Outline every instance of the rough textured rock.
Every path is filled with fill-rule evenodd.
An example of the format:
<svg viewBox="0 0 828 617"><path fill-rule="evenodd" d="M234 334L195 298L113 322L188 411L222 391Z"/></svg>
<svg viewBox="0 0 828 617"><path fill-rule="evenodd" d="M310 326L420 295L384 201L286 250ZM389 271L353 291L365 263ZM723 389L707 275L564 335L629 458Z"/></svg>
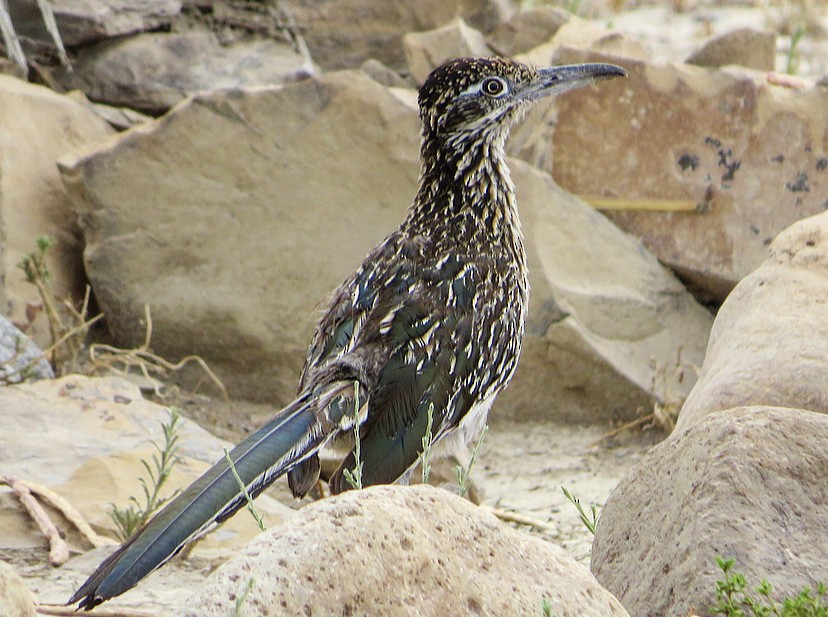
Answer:
<svg viewBox="0 0 828 617"><path fill-rule="evenodd" d="M555 616L620 616L628 614L612 596L598 586L588 571L557 547L500 523L494 516L441 489L422 487L379 487L345 494L306 506L292 522L262 534L236 559L217 570L186 605L183 615L203 617L226 616L252 576L255 580L244 603L246 613L260 617L282 615L328 615L334 611L358 615L540 615L543 598L549 599Z"/></svg>
<svg viewBox="0 0 828 617"><path fill-rule="evenodd" d="M404 35L402 41L405 54L409 69L412 75L418 83L422 83L431 71L451 58L475 56L487 56L494 55L492 50L487 46L485 38L482 33L469 27L461 18L451 23L431 31L411 33Z"/></svg>
<svg viewBox="0 0 828 617"><path fill-rule="evenodd" d="M28 323L26 312L27 305L41 302L36 287L27 283L22 272L17 265L26 254L35 250L37 237L47 233L59 241L48 257L52 289L57 297L82 296L85 279L82 269L80 231L55 163L59 157L78 146L102 139L113 132L109 125L79 103L45 88L29 84L12 77L0 76L0 203L0 312L14 322L23 325ZM42 349L51 345L46 318L41 314L26 331Z"/></svg>
<svg viewBox="0 0 828 617"><path fill-rule="evenodd" d="M714 300L721 301L737 282L760 264L773 237L796 220L824 211L828 205L828 163L824 142L828 121L822 111L828 104L828 90L812 87L801 91L776 87L744 69L711 70L680 64L655 65L571 49L559 53L559 61L613 60L627 67L629 79L568 94L558 100L558 122L554 137L552 169L561 186L577 194L598 195L627 199L654 198L705 203L703 210L687 212L612 212L607 215L622 228L642 238L649 249Z"/></svg>
<svg viewBox="0 0 828 617"><path fill-rule="evenodd" d="M62 161L64 177L75 195L86 237L85 263L98 300L119 343L130 347L143 340L143 303L151 304L154 328L153 349L170 359L196 353L208 360L236 396L284 403L293 395L321 301L361 262L368 250L398 224L415 194L418 171L418 121L415 112L361 72L346 72L285 87L199 96L173 111L163 121L135 129L95 152Z"/></svg>
<svg viewBox="0 0 828 617"><path fill-rule="evenodd" d="M414 110L360 72L346 72L276 90L199 96L154 125L135 130L94 153L83 154L61 163L67 183L77 198L87 242L86 265L98 299L119 344L130 347L143 340L143 304L152 306L155 351L172 359L197 352L211 364L236 396L281 403L291 399L315 321L314 308L355 268L367 251L401 221L416 189L418 170L418 122ZM674 361L681 346L687 360L701 362L710 319L638 243L617 230L607 220L558 190L546 174L519 164L514 167L532 265L533 304L528 346L506 408L529 417L559 416L587 422L594 417L628 418L653 401L651 356L663 367Z"/></svg>
<svg viewBox="0 0 828 617"><path fill-rule="evenodd" d="M34 597L16 571L7 563L0 561L0 614L6 617L35 617Z"/></svg>
<svg viewBox="0 0 828 617"><path fill-rule="evenodd" d="M169 25L171 21L181 10L181 0L49 0L64 45L71 47L90 43L104 39L157 29ZM20 0L10 3L10 13L18 34L41 40L51 40L45 28L42 17L35 0Z"/></svg>
<svg viewBox="0 0 828 617"><path fill-rule="evenodd" d="M683 362L700 363L713 319L636 239L620 231L601 214L556 186L549 176L518 160L511 163L527 246L532 289L524 350L514 383L501 397L501 403L514 417L539 420L552 417L569 421L615 420L632 419L640 408L651 409L654 402L677 404L694 384L693 375L688 374L684 383L665 389L658 376L659 371L673 372L680 352Z"/></svg>
<svg viewBox="0 0 828 617"><path fill-rule="evenodd" d="M591 567L598 581L616 596L632 615L647 616L707 614L715 600L716 580L722 577L715 564L716 556L736 559L735 570L745 574L753 587L765 578L772 584L777 598L797 595L805 586L815 589L817 582L828 580L828 520L825 516L825 505L828 501L828 416L789 408L745 407L709 415L653 448L630 474L615 489L602 512L594 540Z"/></svg>
<svg viewBox="0 0 828 617"><path fill-rule="evenodd" d="M500 25L486 37L487 44L500 55L509 57L524 53L549 41L563 25L571 19L573 15L561 8L543 5L536 8L518 11L506 22Z"/></svg>
<svg viewBox="0 0 828 617"><path fill-rule="evenodd" d="M222 45L213 33L194 31L183 33L150 33L108 41L81 50L71 72L64 73L62 79L67 86L80 89L93 100L113 105L121 105L152 113L162 113L189 95L201 91L247 86L272 85L305 77L313 70L301 55L286 44L262 39L255 39Z"/></svg>
<svg viewBox="0 0 828 617"><path fill-rule="evenodd" d="M115 538L114 525L109 516L111 504L126 507L130 497L143 495L139 478L147 474L140 461L157 453L150 442L163 443L161 423L169 420L166 408L144 400L136 386L120 378L90 378L72 375L64 378L0 388L0 406L4 415L3 446L0 450L0 469L6 474L50 487L73 504L99 533ZM182 417L180 421L180 458L165 488L167 495L186 486L222 455L222 448L228 445ZM45 542L18 502L7 493L0 493L0 549L42 546ZM195 552L204 551L227 555L245 544L259 530L250 516L237 516L197 545ZM266 497L257 501L257 507L271 524L290 515L289 509ZM71 526L61 527L72 547L87 550L89 546Z"/></svg>
<svg viewBox="0 0 828 617"><path fill-rule="evenodd" d="M489 33L515 10L507 0L419 0L415 2L400 2L396 0L374 0L370 3L363 0L290 0L287 4L309 47L313 61L326 70L356 68L368 59L373 58L397 71L406 70L406 64L401 39L406 33L430 30L446 24L457 18L462 18L473 28Z"/></svg>
<svg viewBox="0 0 828 617"><path fill-rule="evenodd" d="M710 412L744 405L766 405L791 407L828 413L828 272L828 212L798 222L780 234L771 245L769 258L754 272L740 282L721 307L711 333L710 342L698 382L682 409L676 430L686 429Z"/></svg>
<svg viewBox="0 0 828 617"><path fill-rule="evenodd" d="M776 35L772 32L763 32L748 28L741 28L718 36L711 39L702 47L688 56L685 62L698 66L711 67L721 67L730 64L735 64L762 71L773 71L775 67Z"/></svg>
<svg viewBox="0 0 828 617"><path fill-rule="evenodd" d="M50 365L43 356L42 350L28 337L4 317L0 314L0 384L17 383L26 379L34 379L53 378L54 374Z"/></svg>

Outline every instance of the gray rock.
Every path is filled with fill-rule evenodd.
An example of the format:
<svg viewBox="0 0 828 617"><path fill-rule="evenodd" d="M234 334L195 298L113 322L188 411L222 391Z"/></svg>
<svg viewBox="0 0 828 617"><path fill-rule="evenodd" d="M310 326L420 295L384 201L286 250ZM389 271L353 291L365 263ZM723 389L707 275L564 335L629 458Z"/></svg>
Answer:
<svg viewBox="0 0 828 617"><path fill-rule="evenodd" d="M20 330L0 314L0 384L17 383L24 380L49 379L55 377L50 363L43 357L43 351Z"/></svg>
<svg viewBox="0 0 828 617"><path fill-rule="evenodd" d="M27 283L18 265L25 255L35 250L37 237L47 233L58 241L47 257L51 288L56 298L82 299L85 281L82 264L80 233L73 210L55 163L60 156L80 146L103 139L114 132L109 125L84 106L51 90L0 74L0 158L3 162L0 177L0 294L0 312L14 323L28 324L27 306L41 302L36 286ZM42 348L47 348L52 342L46 317L41 312L26 329L27 334Z"/></svg>
<svg viewBox="0 0 828 617"><path fill-rule="evenodd" d="M509 0L419 0L415 2L402 2L394 0L291 0L283 5L290 11L310 49L311 56L320 67L327 70L356 68L371 57L401 73L407 68L401 39L406 33L430 30L444 25L457 18L463 18L471 27L489 33L514 11Z"/></svg>
<svg viewBox="0 0 828 617"><path fill-rule="evenodd" d="M213 33L198 31L182 33L149 33L107 41L80 51L72 72L65 72L61 78L66 86L81 89L90 99L112 105L130 107L150 113L162 113L192 93L227 88L272 85L307 77L313 70L302 56L286 44L264 39L252 39L223 46Z"/></svg>
<svg viewBox="0 0 828 617"><path fill-rule="evenodd" d="M653 198L705 204L701 211L678 212L626 211L607 212L609 217L623 229L643 239L646 246L706 296L721 302L738 281L764 261L768 244L779 232L801 218L822 212L828 207L828 164L821 137L828 129L828 118L820 111L828 107L828 89L793 90L770 85L751 71L735 67L713 70L679 64L655 65L571 49L559 55L559 61L613 60L627 67L630 78L560 97L551 166L560 185L575 194L606 196L628 200Z"/></svg>
<svg viewBox="0 0 828 617"><path fill-rule="evenodd" d="M49 0L64 45L71 47L83 45L106 39L155 29L169 25L172 20L181 10L181 0ZM11 15L18 34L45 41L52 41L43 24L43 19L35 0L19 0L10 3Z"/></svg>
<svg viewBox="0 0 828 617"><path fill-rule="evenodd" d="M97 297L117 342L127 348L144 341L143 306L149 301L153 316L153 349L170 360L194 353L206 358L235 396L283 404L292 398L319 307L328 294L403 217L417 189L419 123L415 111L361 72L343 72L284 88L201 96L179 107L160 122L125 135L101 149L62 160L61 169L75 197L86 236L86 266ZM558 189L548 175L518 163L514 170L531 262L532 304L526 351L502 409L527 418L629 418L664 395L653 391L654 365L674 364L679 347L690 362L700 363L710 323L710 318L638 242L620 232L603 217Z"/></svg>
<svg viewBox="0 0 828 617"><path fill-rule="evenodd" d="M828 414L828 307L828 212L798 222L780 234L771 245L769 258L754 272L740 282L721 307L711 333L710 342L698 382L682 408L676 430L685 430L710 412L745 405L763 405L798 408Z"/></svg>
<svg viewBox="0 0 828 617"><path fill-rule="evenodd" d="M444 26L430 31L410 33L403 36L403 46L409 70L418 83L422 83L431 71L450 59L460 57L489 56L493 55L493 51L487 46L485 38L482 33L468 26L461 18Z"/></svg>
<svg viewBox="0 0 828 617"><path fill-rule="evenodd" d="M547 5L543 5L536 8L516 12L507 22L501 24L486 37L487 44L500 55L509 57L524 53L545 43L549 42L561 27L574 16L564 9Z"/></svg>
<svg viewBox="0 0 828 617"><path fill-rule="evenodd" d="M260 616L352 614L357 615L542 615L542 601L548 600L555 616L604 617L628 615L616 599L598 586L590 573L559 548L501 523L494 516L439 488L423 487L376 487L344 494L306 506L291 522L261 534L237 558L218 569L184 606L182 614L191 617L223 617L231 612L239 595L253 578L253 583L243 605Z"/></svg>
<svg viewBox="0 0 828 617"><path fill-rule="evenodd" d="M734 64L762 71L773 71L775 67L776 43L776 33L759 31L749 28L741 28L720 35L709 40L699 49L688 56L685 63L707 67L719 67Z"/></svg>
<svg viewBox="0 0 828 617"><path fill-rule="evenodd" d="M360 69L378 83L387 87L400 88L404 88L412 86L402 76L377 60L370 59L363 63Z"/></svg>
<svg viewBox="0 0 828 617"><path fill-rule="evenodd" d="M752 588L764 579L772 583L776 599L797 595L805 586L812 588L828 579L828 523L824 510L828 499L828 449L828 415L787 408L755 406L711 414L653 448L616 487L601 514L594 541L591 568L599 582L613 593L633 616L709 614L715 601L716 581L724 578L714 562L717 556L736 559L734 570L746 574Z"/></svg>
<svg viewBox="0 0 828 617"><path fill-rule="evenodd" d="M17 572L7 563L0 561L0 613L5 617L35 617L35 599Z"/></svg>

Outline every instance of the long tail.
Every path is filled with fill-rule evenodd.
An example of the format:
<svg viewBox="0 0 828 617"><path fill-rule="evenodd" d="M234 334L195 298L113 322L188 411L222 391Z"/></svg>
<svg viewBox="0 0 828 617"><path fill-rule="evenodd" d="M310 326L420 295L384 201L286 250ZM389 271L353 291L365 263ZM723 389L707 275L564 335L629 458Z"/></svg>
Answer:
<svg viewBox="0 0 828 617"><path fill-rule="evenodd" d="M168 504L142 528L107 558L69 600L69 604L80 602L78 608L89 609L132 588L143 578L170 559L187 543L214 525L227 519L245 504L246 500L227 460L223 458ZM253 498L295 464L314 453L322 446L327 436L315 413L319 400L319 395L308 394L299 398L277 414L269 423L245 439L229 453L235 469Z"/></svg>

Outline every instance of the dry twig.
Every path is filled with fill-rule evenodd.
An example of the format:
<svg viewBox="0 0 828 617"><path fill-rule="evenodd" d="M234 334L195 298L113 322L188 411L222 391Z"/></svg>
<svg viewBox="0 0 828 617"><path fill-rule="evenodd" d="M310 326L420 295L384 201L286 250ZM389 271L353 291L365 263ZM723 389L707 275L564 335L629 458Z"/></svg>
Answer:
<svg viewBox="0 0 828 617"><path fill-rule="evenodd" d="M75 607L70 606L47 604L35 604L37 614L61 617L79 617L78 611ZM94 612L94 617L159 617L158 613L154 612L124 609L112 609L108 610L97 607Z"/></svg>
<svg viewBox="0 0 828 617"><path fill-rule="evenodd" d="M558 527L545 521L514 512L507 511L489 506L481 505L480 507L488 511L502 521L525 525L546 531L554 532L558 532Z"/></svg>
<svg viewBox="0 0 828 617"><path fill-rule="evenodd" d="M49 559L51 565L56 566L64 564L69 558L69 549L53 522L37 500L32 494L25 482L11 476L0 476L0 483L7 485L19 499L30 516L37 524L41 531L48 541L50 546Z"/></svg>
<svg viewBox="0 0 828 617"><path fill-rule="evenodd" d="M176 371L193 362L199 365L205 373L221 392L224 399L230 400L225 387L221 381L202 358L196 355L190 355L183 358L178 363L172 363L156 355L150 351L150 345L152 334L152 321L149 305L145 305L146 332L144 344L132 349L121 349L107 344L95 343L89 346L89 357L94 368L111 371L126 376L135 368L152 384L158 381L153 375L165 379L169 373Z"/></svg>

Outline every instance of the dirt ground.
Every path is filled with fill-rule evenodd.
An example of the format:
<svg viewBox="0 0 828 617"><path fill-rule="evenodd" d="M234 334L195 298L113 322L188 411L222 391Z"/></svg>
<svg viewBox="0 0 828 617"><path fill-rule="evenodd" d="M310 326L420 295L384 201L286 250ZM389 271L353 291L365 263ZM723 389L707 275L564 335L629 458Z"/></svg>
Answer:
<svg viewBox="0 0 828 617"><path fill-rule="evenodd" d="M537 526L508 521L513 525L563 547L577 560L589 567L592 536L580 520L576 509L562 494L561 485L577 495L588 510L588 504L603 504L616 484L647 450L665 437L661 431L636 428L606 439L601 436L612 427L522 423L515 423L499 416L495 407L472 474L483 507L539 522ZM177 558L147 579L135 589L106 605L109 610L142 611L149 615L168 615L181 600L183 588L188 595L222 561L201 555L185 559ZM91 551L76 557L59 569L49 567L45 542L43 549L0 550L0 559L9 562L24 578L28 586L43 603L62 604L106 553L106 549ZM238 402L223 403L196 398L174 397L184 414L224 439L235 441L266 421L273 410L267 406ZM269 491L270 495L291 507L300 508L303 504L290 497L285 480L281 479ZM435 476L444 477L447 484L453 484L453 463L435 464Z"/></svg>
<svg viewBox="0 0 828 617"><path fill-rule="evenodd" d="M666 436L661 430L635 428L606 439L601 438L614 427L597 425L585 426L510 422L495 407L472 473L482 505L507 513L511 512L544 523L542 527L515 524L562 546L584 565L589 566L592 536L580 520L577 510L563 495L562 486L578 497L587 510L589 504L602 505L618 482L646 451ZM186 405L183 412L220 437L234 441L266 421L271 411L267 407L236 403L208 405ZM290 495L283 480L269 493L286 504L301 506ZM446 461L436 468L446 483L453 483L453 463Z"/></svg>

